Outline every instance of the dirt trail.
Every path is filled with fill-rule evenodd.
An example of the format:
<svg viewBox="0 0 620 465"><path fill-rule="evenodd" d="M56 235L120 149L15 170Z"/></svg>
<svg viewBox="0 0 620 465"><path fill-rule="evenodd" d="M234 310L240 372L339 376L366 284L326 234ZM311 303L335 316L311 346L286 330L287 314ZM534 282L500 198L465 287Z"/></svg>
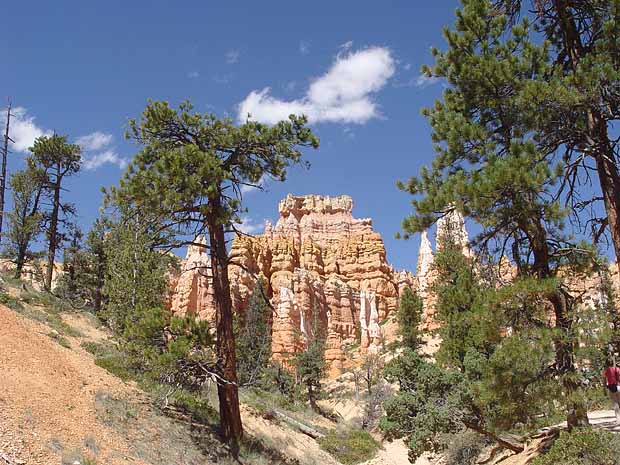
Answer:
<svg viewBox="0 0 620 465"><path fill-rule="evenodd" d="M108 427L97 420L96 395L104 391L112 396L121 397L136 396L136 391L94 364L91 357L80 347L65 348L47 335L51 331L48 327L22 317L0 305L0 450L19 461L30 464L51 464L69 460L69 455L76 455L75 461L80 450L87 454L97 452L106 464L144 463L139 461L129 462L127 443ZM80 345L73 338L72 346Z"/></svg>

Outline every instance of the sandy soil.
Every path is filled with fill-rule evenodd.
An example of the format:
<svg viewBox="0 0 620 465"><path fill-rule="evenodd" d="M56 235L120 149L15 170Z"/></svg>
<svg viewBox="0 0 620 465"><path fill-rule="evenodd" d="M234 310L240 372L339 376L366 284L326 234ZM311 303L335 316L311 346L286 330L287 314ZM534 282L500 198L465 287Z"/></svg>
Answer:
<svg viewBox="0 0 620 465"><path fill-rule="evenodd" d="M16 460L35 464L60 463L61 459L73 455L94 453L87 448L97 449L101 459L110 464L129 464L128 445L116 433L98 421L95 398L97 393L105 392L118 397L136 396L135 391L93 363L91 357L80 347L76 340L72 341L73 350L63 347L47 335L51 331L48 327L22 317L0 305L0 450Z"/></svg>

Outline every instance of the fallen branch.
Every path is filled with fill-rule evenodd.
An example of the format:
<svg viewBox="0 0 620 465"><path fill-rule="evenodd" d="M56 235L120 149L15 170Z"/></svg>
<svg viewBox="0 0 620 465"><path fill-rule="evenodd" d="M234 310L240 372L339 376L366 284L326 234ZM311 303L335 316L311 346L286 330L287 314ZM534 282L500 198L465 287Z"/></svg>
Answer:
<svg viewBox="0 0 620 465"><path fill-rule="evenodd" d="M476 432L493 440L503 447L512 451L516 453L521 453L524 449L524 445L522 441L512 437L506 436L500 436L490 431L484 429L475 423L466 421L463 421L464 425L469 428Z"/></svg>
<svg viewBox="0 0 620 465"><path fill-rule="evenodd" d="M272 410L274 416L280 419L293 426L297 429L302 433L314 439L319 439L324 437L325 435L313 428L306 425L283 413L277 410Z"/></svg>

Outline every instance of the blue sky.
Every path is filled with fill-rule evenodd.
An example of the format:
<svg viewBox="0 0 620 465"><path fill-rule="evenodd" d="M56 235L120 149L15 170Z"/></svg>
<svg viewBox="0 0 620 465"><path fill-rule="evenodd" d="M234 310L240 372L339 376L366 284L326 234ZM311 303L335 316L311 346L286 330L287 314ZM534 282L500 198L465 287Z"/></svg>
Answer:
<svg viewBox="0 0 620 465"><path fill-rule="evenodd" d="M16 140L9 166L10 172L22 166L25 146L37 135L53 130L83 143L87 168L69 183L67 198L76 203L84 229L97 217L102 197L99 188L117 183L125 162L139 149L122 138L128 118L139 116L149 98L177 103L190 98L197 110L239 118L240 107L266 121L293 107L312 113L312 127L321 139L321 149L306 153L311 169L294 168L284 184L269 182L266 192L251 192L245 197L249 213L245 226L251 229L277 216L277 202L289 192L296 194L352 195L356 217L371 217L386 243L389 261L399 268L415 269L419 237L406 241L393 239L409 210L409 197L395 188L395 180L407 178L433 158L429 126L419 111L441 95L441 84L420 78L420 65L431 63L430 46L444 47L442 28L452 23L457 1L312 2L110 1L65 1L58 3L39 1L12 2L0 28L0 51L3 63L0 78L0 99L10 96L19 113L12 136Z"/></svg>

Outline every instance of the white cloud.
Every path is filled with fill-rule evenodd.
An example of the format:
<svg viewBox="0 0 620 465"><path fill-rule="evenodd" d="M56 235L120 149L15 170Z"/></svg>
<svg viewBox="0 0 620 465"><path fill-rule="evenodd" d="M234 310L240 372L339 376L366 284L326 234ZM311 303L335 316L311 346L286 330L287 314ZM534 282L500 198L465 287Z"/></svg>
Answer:
<svg viewBox="0 0 620 465"><path fill-rule="evenodd" d="M288 101L277 99L270 94L271 88L267 87L259 91L252 91L238 107L238 120L243 123L249 113L251 118L271 125L285 119L291 114L305 114L312 123L323 122L355 123L362 124L379 115L378 107L370 96L382 89L395 72L395 61L390 50L384 47L373 47L355 52L347 52L345 43L345 52L339 53L331 67L324 75L312 81L305 96L299 99Z"/></svg>
<svg viewBox="0 0 620 465"><path fill-rule="evenodd" d="M121 169L125 168L127 164L127 160L118 155L114 150L109 149L102 152L95 154L88 154L83 157L82 166L86 171L94 170L98 168L107 163L117 165Z"/></svg>
<svg viewBox="0 0 620 465"><path fill-rule="evenodd" d="M200 75L198 71L192 71L187 74L187 77L191 79L195 79L199 77Z"/></svg>
<svg viewBox="0 0 620 465"><path fill-rule="evenodd" d="M350 40L340 45L340 49L345 52L349 51L353 46L354 41Z"/></svg>
<svg viewBox="0 0 620 465"><path fill-rule="evenodd" d="M252 219L248 216L241 216L241 223L237 224L235 227L243 233L253 235L258 233L262 233L264 231L265 227L266 220L261 221L263 222L258 222Z"/></svg>
<svg viewBox="0 0 620 465"><path fill-rule="evenodd" d="M418 87L427 87L434 84L439 82L441 80L438 78L434 77L430 77L425 74L421 74L416 78L415 82L415 86Z"/></svg>
<svg viewBox="0 0 620 465"><path fill-rule="evenodd" d="M257 187L252 186L248 185L242 185L240 189L242 195L245 194L251 193L256 191L260 189ZM265 188L267 184L267 177L263 175L256 184L264 189L266 189Z"/></svg>
<svg viewBox="0 0 620 465"><path fill-rule="evenodd" d="M234 50L229 50L225 55L226 63L230 65L238 63L240 55L240 51L238 50L232 49Z"/></svg>
<svg viewBox="0 0 620 465"><path fill-rule="evenodd" d="M11 115L9 133L10 137L14 141L10 148L18 152L26 152L33 144L35 139L41 136L47 136L52 135L52 132L44 129L36 125L35 121L35 117L28 115L27 110L22 107L16 107L11 110ZM2 110L2 122L6 123L6 110Z"/></svg>
<svg viewBox="0 0 620 465"><path fill-rule="evenodd" d="M75 142L82 148L83 152L82 157L84 170L92 170L98 168L106 163L117 164L119 168L123 168L127 165L127 161L116 153L113 149L109 148L100 153L91 153L103 149L109 146L113 140L113 135L97 131L77 138ZM42 136L51 136L53 132L39 127L35 122L35 117L29 115L26 109L22 107L17 107L12 109L11 113L12 115L10 123L10 136L13 141L10 148L18 152L26 152L33 144L35 139ZM6 110L0 118L4 123L6 120Z"/></svg>
<svg viewBox="0 0 620 465"><path fill-rule="evenodd" d="M299 44L299 51L301 55L307 55L310 51L310 42L301 40Z"/></svg>
<svg viewBox="0 0 620 465"><path fill-rule="evenodd" d="M112 142L113 138L112 134L108 134L98 131L97 131L90 134L76 138L76 143L85 151L90 151L99 150L108 145Z"/></svg>
<svg viewBox="0 0 620 465"><path fill-rule="evenodd" d="M97 131L90 134L76 138L76 142L82 149L82 166L84 170L89 171L95 170L106 164L117 165L120 169L124 169L127 165L127 160L119 155L114 148L110 146L113 140L113 135Z"/></svg>

